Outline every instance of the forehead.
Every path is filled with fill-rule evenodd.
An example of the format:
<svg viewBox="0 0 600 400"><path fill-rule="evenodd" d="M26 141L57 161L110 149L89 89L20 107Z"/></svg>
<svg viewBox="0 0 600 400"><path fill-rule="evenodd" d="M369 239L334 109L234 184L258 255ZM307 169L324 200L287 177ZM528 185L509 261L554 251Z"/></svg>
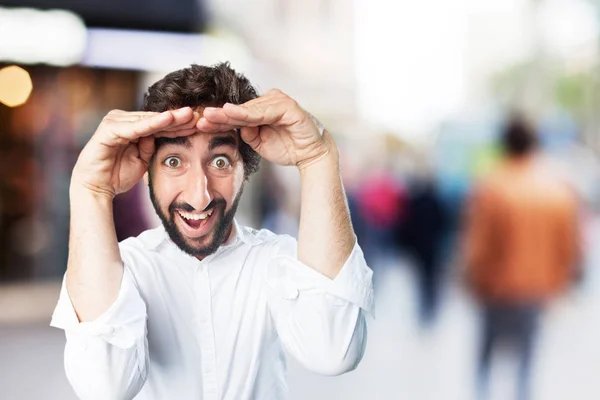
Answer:
<svg viewBox="0 0 600 400"><path fill-rule="evenodd" d="M172 138L162 137L156 139L155 142L157 152L162 148L184 147L185 148L199 150L213 150L217 148L226 147L237 149L239 141L239 134L235 131L228 131L224 132L208 133L202 132L198 132L192 135L188 136Z"/></svg>

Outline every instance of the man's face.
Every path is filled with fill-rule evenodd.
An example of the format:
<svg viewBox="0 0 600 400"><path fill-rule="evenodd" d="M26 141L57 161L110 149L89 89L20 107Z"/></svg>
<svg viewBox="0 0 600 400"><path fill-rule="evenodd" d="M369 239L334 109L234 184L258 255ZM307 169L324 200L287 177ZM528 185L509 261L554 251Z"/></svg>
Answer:
<svg viewBox="0 0 600 400"><path fill-rule="evenodd" d="M244 176L243 160L238 150L239 137L234 131L218 133L198 133L191 136L171 139L162 138L149 169L149 180L150 194L153 205L172 241L185 252L200 259L214 253L230 234L233 220L243 188Z"/></svg>

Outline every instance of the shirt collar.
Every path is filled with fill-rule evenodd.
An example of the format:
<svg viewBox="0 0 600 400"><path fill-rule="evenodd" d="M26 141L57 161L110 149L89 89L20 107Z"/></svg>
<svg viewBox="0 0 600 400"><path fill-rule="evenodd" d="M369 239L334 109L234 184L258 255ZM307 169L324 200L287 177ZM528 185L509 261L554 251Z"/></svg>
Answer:
<svg viewBox="0 0 600 400"><path fill-rule="evenodd" d="M243 226L238 223L237 219L234 218L233 227L230 238L226 242L223 246L230 246L235 244L240 241L246 244L253 245L258 244L263 241L257 237L257 231L253 229Z"/></svg>

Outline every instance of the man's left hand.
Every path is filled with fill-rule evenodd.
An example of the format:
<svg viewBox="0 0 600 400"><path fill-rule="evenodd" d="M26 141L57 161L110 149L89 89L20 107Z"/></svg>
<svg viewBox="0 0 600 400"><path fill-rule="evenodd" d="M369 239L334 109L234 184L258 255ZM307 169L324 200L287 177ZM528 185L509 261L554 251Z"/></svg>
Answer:
<svg viewBox="0 0 600 400"><path fill-rule="evenodd" d="M272 162L282 165L295 165L300 168L324 156L330 151L331 141L324 140L322 127L310 114L299 106L297 102L279 90L273 89L263 95L240 105L226 103L222 108L206 107L201 118L196 126L201 132L217 132L240 128L242 140L249 144L260 156Z"/></svg>

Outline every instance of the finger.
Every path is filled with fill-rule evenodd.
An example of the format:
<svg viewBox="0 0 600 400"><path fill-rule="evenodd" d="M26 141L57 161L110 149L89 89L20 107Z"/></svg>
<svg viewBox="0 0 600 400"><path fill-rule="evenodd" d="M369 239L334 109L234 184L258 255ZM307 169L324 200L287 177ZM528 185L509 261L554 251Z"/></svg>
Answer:
<svg viewBox="0 0 600 400"><path fill-rule="evenodd" d="M231 124L224 124L212 122L208 121L205 117L199 119L198 123L196 124L196 128L200 131L208 133L223 132L230 131L236 129L236 126Z"/></svg>
<svg viewBox="0 0 600 400"><path fill-rule="evenodd" d="M235 118L228 115L227 111L222 108L212 108L210 109L205 109L203 114L203 118L207 121L212 124L224 125L239 126L258 126L264 124L264 118L253 118L255 119L248 118L247 111L244 110L242 111L243 115L239 118Z"/></svg>
<svg viewBox="0 0 600 400"><path fill-rule="evenodd" d="M201 117L199 113L198 112L194 112L193 114L193 118L188 122L181 125L172 126L164 129L164 131L174 131L184 129L190 129L195 127L198 121Z"/></svg>
<svg viewBox="0 0 600 400"><path fill-rule="evenodd" d="M139 158L139 150L138 146L132 143L127 144L129 145L121 147L120 159L130 160L133 161Z"/></svg>
<svg viewBox="0 0 600 400"><path fill-rule="evenodd" d="M271 89L260 96L250 100L240 105L246 107L250 107L257 104L264 102L268 102L275 101L279 102L285 99L291 99L279 89Z"/></svg>
<svg viewBox="0 0 600 400"><path fill-rule="evenodd" d="M173 116L173 120L171 124L167 128L173 128L181 126L184 126L192 121L197 118L199 118L199 113L195 112L189 107L186 107L175 110L168 110Z"/></svg>
<svg viewBox="0 0 600 400"><path fill-rule="evenodd" d="M188 107L184 107L176 110L168 110L160 114L147 116L143 115L136 116L134 115L130 116L130 118L137 118L137 121L132 122L138 122L137 126L138 125L144 125L145 121L149 120L152 121L152 119L156 118L162 114L170 114L172 117L171 121L168 124L161 127L161 130L175 130L183 128L185 129L195 125L195 120L199 119L200 116L199 113L192 111L192 109Z"/></svg>
<svg viewBox="0 0 600 400"><path fill-rule="evenodd" d="M127 111L116 109L110 111L107 115L110 119L119 120L137 120L149 117L160 114L162 112L146 111ZM190 108L191 107L181 107L181 108L166 110L163 112L174 112Z"/></svg>
<svg viewBox="0 0 600 400"><path fill-rule="evenodd" d="M131 121L135 121L144 118L150 117L161 113L157 112L127 111L116 109L110 111L104 118L117 121L124 121L128 120Z"/></svg>
<svg viewBox="0 0 600 400"><path fill-rule="evenodd" d="M256 127L242 127L240 130L240 138L254 149L258 148L261 142L260 133L260 128Z"/></svg>
<svg viewBox="0 0 600 400"><path fill-rule="evenodd" d="M146 119L154 117L162 113L156 112L133 112L118 110L111 110L104 118L105 121L109 121L113 123L130 122L137 122ZM164 114L168 113L172 113L179 110L165 110ZM174 122L175 124L179 122L180 119L174 118ZM174 114L174 116L180 117L181 114Z"/></svg>
<svg viewBox="0 0 600 400"><path fill-rule="evenodd" d="M293 111L291 103L278 101L266 101L247 106L234 105L228 103L223 106L223 112L227 115L229 123L235 123L241 126L253 126L277 124L288 112Z"/></svg>
<svg viewBox="0 0 600 400"><path fill-rule="evenodd" d="M172 123L174 116L169 112L165 112L158 115L136 121L111 121L101 132L98 139L107 141L109 145L123 145L127 143L132 142L141 137L148 136L155 132L160 131L168 127Z"/></svg>
<svg viewBox="0 0 600 400"><path fill-rule="evenodd" d="M193 120L194 114L190 107L186 107L178 110L168 111L133 122L121 122L113 123L112 130L118 139L124 140L129 142L141 137L148 136L159 131L183 125Z"/></svg>
<svg viewBox="0 0 600 400"><path fill-rule="evenodd" d="M214 124L229 124L230 119L223 109L221 108L210 107L206 107L203 112L203 116L201 120L204 120Z"/></svg>
<svg viewBox="0 0 600 400"><path fill-rule="evenodd" d="M138 144L139 156L148 166L155 150L154 136L149 136L141 138Z"/></svg>
<svg viewBox="0 0 600 400"><path fill-rule="evenodd" d="M248 108L255 107L260 109L264 109L269 104L274 104L282 101L282 99L273 97L274 96L265 95L251 100L243 104L238 104L226 103L221 107L206 107L203 112L204 116L208 116L209 120L216 122L225 123L227 118L232 116L228 114L224 108L234 106L232 107Z"/></svg>

